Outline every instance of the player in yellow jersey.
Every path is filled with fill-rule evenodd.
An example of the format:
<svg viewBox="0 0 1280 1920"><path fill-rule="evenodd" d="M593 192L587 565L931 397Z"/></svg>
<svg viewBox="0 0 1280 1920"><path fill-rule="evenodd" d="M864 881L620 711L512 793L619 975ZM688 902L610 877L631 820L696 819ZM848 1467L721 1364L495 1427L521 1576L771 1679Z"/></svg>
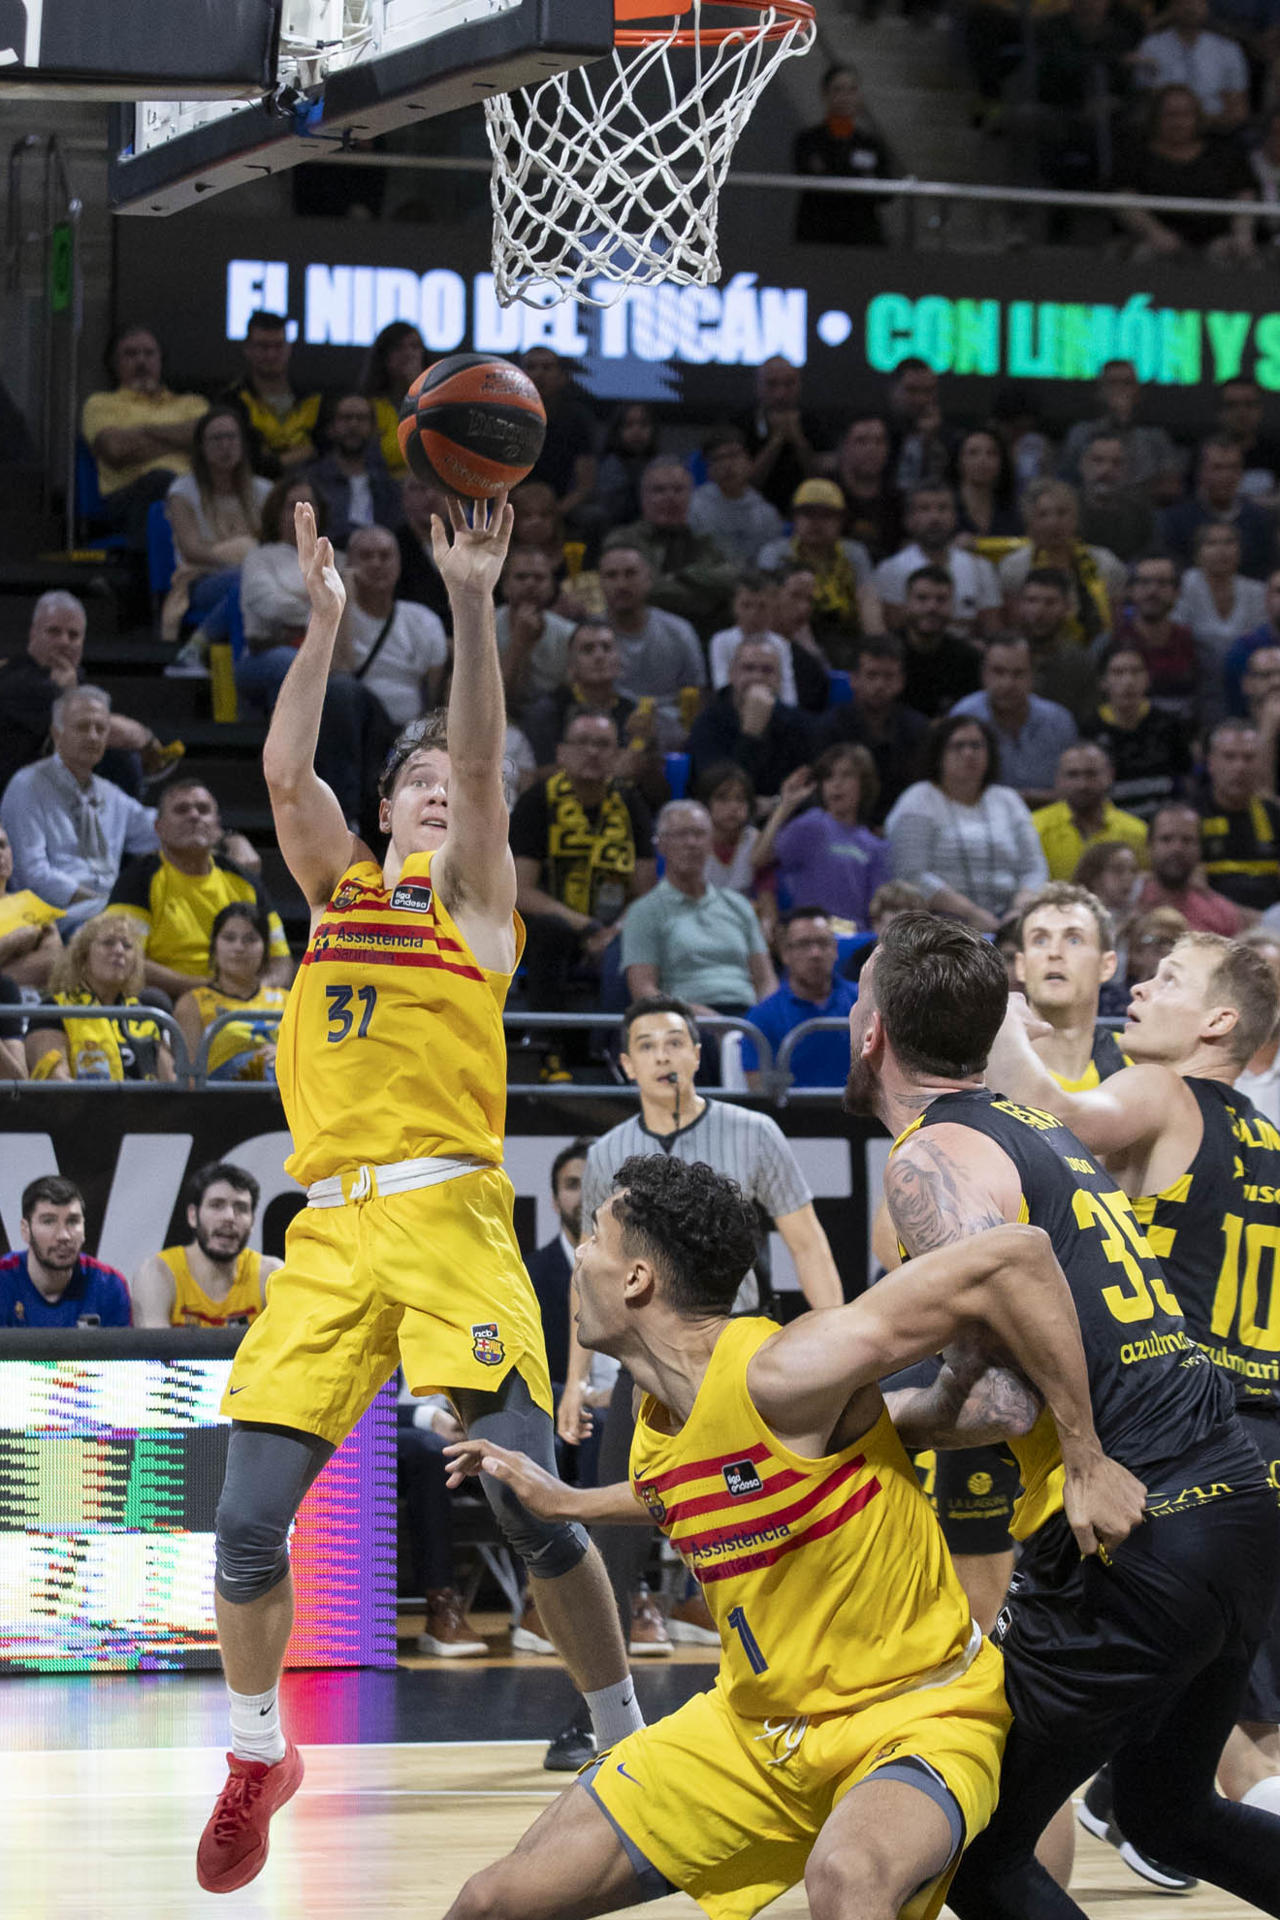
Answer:
<svg viewBox="0 0 1280 1920"><path fill-rule="evenodd" d="M455 667L448 711L409 727L392 749L380 783L380 826L390 842L381 861L355 836L313 765L323 702L345 595L329 541L318 538L311 505L296 508L298 556L311 604L311 621L274 708L263 759L280 849L311 906L311 936L280 1030L275 1072L295 1148L286 1168L306 1187L308 1204L293 1220L265 1310L238 1350L223 1406L234 1422L216 1528L215 1606L233 1724L229 1777L199 1845L196 1874L206 1891L231 1891L252 1879L266 1858L269 1817L298 1788L303 1764L281 1729L276 1691L293 1617L286 1533L308 1486L399 1363L413 1394L448 1393L465 1428L531 1453L555 1470L551 1396L538 1309L513 1233L513 1191L501 1167L507 1061L501 1011L523 944L502 777L506 721L492 601L509 542L513 513L502 496L474 507L471 525L451 502L452 535L433 519L433 552L451 604ZM504 1486L483 1483L506 1537L526 1563L540 1616L590 1707L603 1745L641 1725L616 1612L601 1561L580 1527L529 1515Z"/></svg>
<svg viewBox="0 0 1280 1920"><path fill-rule="evenodd" d="M190 1243L166 1248L144 1261L131 1282L134 1325L158 1327L171 1325L216 1328L249 1323L264 1309L266 1280L281 1264L279 1260L251 1249L249 1243L260 1196L259 1183L249 1171L228 1163L213 1163L194 1172L186 1188L186 1219L193 1236Z"/></svg>
<svg viewBox="0 0 1280 1920"><path fill-rule="evenodd" d="M654 1154L624 1161L576 1256L580 1340L626 1364L642 1392L627 1484L594 1490L566 1489L531 1461L472 1438L452 1448L455 1475L481 1467L546 1514L659 1523L698 1580L722 1636L716 1686L608 1751L534 1826L511 1856L473 1877L454 1903L448 1920L584 1920L680 1888L714 1920L744 1920L804 1878L814 1920L922 1920L939 1912L959 1852L991 1817L1008 1718L999 1657L974 1623L935 1520L887 1414L876 1380L966 1328L996 1340L1046 1393L1070 1460L1068 1501L1082 1551L1121 1541L1140 1516L1143 1487L1103 1455L1092 1426L1080 1337L1064 1280L1040 1233L1006 1228L907 1265L850 1305L808 1313L782 1330L765 1317L730 1318L735 1293L756 1252L754 1215L736 1184L705 1165Z"/></svg>

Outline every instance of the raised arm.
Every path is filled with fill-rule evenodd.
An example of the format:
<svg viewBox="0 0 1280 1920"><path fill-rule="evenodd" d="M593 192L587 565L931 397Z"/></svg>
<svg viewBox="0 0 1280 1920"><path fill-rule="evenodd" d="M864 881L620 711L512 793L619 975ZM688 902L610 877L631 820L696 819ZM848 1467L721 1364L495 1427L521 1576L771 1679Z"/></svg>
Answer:
<svg viewBox="0 0 1280 1920"><path fill-rule="evenodd" d="M351 861L368 852L349 828L333 791L316 773L314 759L334 646L346 598L329 539L318 537L311 503L299 502L295 510L298 556L312 611L306 633L278 695L264 749L263 762L278 842L290 871L312 907L323 906Z"/></svg>
<svg viewBox="0 0 1280 1920"><path fill-rule="evenodd" d="M133 1304L133 1325L147 1327L166 1327L170 1325L175 1292L173 1272L157 1254L147 1258L138 1269L131 1283L131 1293Z"/></svg>
<svg viewBox="0 0 1280 1920"><path fill-rule="evenodd" d="M516 872L508 841L508 817L501 773L507 716L495 629L494 594L506 557L514 515L502 492L491 502L474 502L469 525L458 502L450 497L451 541L439 517L432 518L433 555L448 592L453 620L454 667L448 712L450 775L448 829L444 847L433 863L433 877L451 913L463 906L471 917L507 926L516 907Z"/></svg>

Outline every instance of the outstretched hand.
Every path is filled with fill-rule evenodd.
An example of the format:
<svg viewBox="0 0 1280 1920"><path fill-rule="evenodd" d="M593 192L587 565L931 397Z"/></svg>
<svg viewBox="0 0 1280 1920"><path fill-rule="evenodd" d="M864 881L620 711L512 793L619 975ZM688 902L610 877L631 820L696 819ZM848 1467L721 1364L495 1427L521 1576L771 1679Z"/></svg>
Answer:
<svg viewBox="0 0 1280 1920"><path fill-rule="evenodd" d="M346 601L345 586L337 566L332 545L328 538L318 536L314 510L310 502L300 501L295 505L295 534L300 567L314 614L336 623L340 620Z"/></svg>
<svg viewBox="0 0 1280 1920"><path fill-rule="evenodd" d="M474 501L471 506L471 519L468 523L461 501L450 495L448 505L453 536L451 541L440 517L432 515L431 534L434 560L450 594L494 594L506 557L515 515L504 490L489 500Z"/></svg>
<svg viewBox="0 0 1280 1920"><path fill-rule="evenodd" d="M1142 1521L1146 1490L1144 1484L1118 1462L1102 1453L1084 1467L1066 1466L1063 1491L1064 1513L1083 1556L1118 1547Z"/></svg>
<svg viewBox="0 0 1280 1920"><path fill-rule="evenodd" d="M448 1464L447 1481L451 1488L458 1487L468 1475L484 1473L511 1489L529 1512L552 1520L564 1517L567 1511L566 1497L573 1491L523 1453L502 1447L481 1438L467 1437L443 1449Z"/></svg>

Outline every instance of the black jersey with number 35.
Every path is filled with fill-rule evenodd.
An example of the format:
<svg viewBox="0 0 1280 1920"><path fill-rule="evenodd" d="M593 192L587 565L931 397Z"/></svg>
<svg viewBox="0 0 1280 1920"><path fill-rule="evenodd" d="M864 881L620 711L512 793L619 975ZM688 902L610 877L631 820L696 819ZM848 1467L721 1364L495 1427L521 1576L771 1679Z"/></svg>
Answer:
<svg viewBox="0 0 1280 1920"><path fill-rule="evenodd" d="M1280 1409L1280 1132L1230 1084L1199 1077L1185 1081L1199 1107L1203 1128L1200 1146L1186 1173L1159 1194L1135 1201L1135 1211L1183 1309L1190 1334L1228 1377L1238 1404Z"/></svg>
<svg viewBox="0 0 1280 1920"><path fill-rule="evenodd" d="M1149 1509L1236 1490L1259 1480L1258 1463L1235 1420L1228 1384L1188 1334L1175 1294L1154 1257L1128 1199L1070 1131L1052 1116L978 1088L944 1095L929 1105L920 1125L965 1125L993 1140L1017 1167L1022 1197L1021 1218L1046 1231L1073 1295L1086 1356L1095 1424L1104 1450L1147 1483ZM1010 1531L1027 1539L1061 1504L1061 1459L1056 1431L1046 1410L1029 1436L1011 1440L1025 1487Z"/></svg>

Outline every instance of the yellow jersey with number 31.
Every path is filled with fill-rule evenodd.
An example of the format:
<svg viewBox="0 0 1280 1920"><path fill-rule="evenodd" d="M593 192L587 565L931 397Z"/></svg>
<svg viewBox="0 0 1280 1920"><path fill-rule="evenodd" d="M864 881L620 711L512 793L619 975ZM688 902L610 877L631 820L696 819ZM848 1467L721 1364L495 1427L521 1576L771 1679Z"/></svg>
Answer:
<svg viewBox="0 0 1280 1920"><path fill-rule="evenodd" d="M936 1520L886 1411L854 1444L817 1459L794 1454L769 1428L751 1401L746 1375L753 1353L779 1330L773 1321L755 1316L730 1320L719 1337L689 1417L676 1433L665 1431L666 1409L650 1395L642 1403L629 1458L633 1489L692 1570L722 1636L722 1655L717 1685L735 1711L752 1719L849 1712L962 1672L981 1643Z"/></svg>
<svg viewBox="0 0 1280 1920"><path fill-rule="evenodd" d="M500 1166L505 1119L506 1051L502 1012L512 975L485 970L477 960L431 884L431 852L409 856L397 884L389 890L375 861L356 863L343 874L320 917L295 980L279 1033L276 1074L294 1147L285 1169L303 1185L368 1164L383 1165L418 1157L469 1157ZM524 942L523 923L514 915L517 966Z"/></svg>

